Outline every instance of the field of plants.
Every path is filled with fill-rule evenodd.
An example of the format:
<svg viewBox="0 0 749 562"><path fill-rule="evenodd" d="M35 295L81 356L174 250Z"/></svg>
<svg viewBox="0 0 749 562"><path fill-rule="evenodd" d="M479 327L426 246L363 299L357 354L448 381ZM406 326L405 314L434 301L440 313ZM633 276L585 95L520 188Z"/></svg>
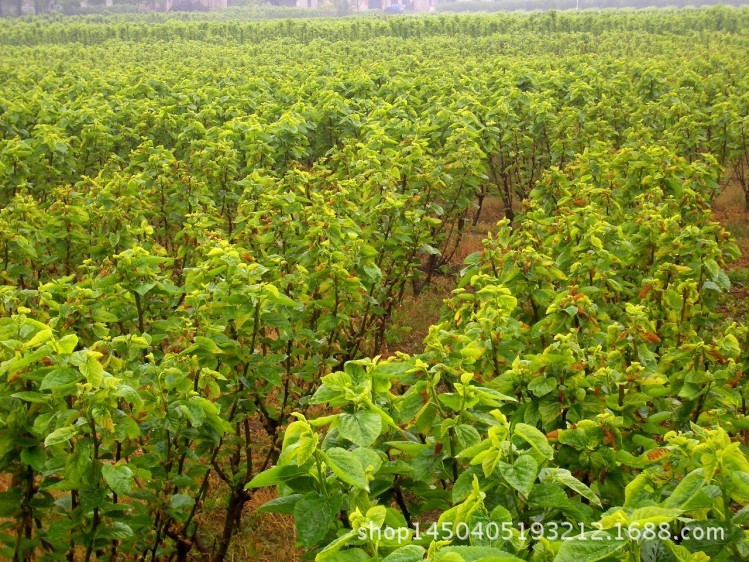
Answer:
<svg viewBox="0 0 749 562"><path fill-rule="evenodd" d="M749 560L749 382L749 325L730 279L749 279L731 265L742 254L732 235L713 215L714 201L730 187L738 196L744 222L749 210L749 8L263 21L127 17L17 20L0 25L0 561L93 561L280 560L434 562L688 562ZM400 306L424 293L438 279L453 289L422 343L408 353L388 352L387 340ZM289 522L290 534L266 555L241 544L246 531L266 516ZM482 220L490 203L505 215L464 263L455 265L466 233Z"/></svg>

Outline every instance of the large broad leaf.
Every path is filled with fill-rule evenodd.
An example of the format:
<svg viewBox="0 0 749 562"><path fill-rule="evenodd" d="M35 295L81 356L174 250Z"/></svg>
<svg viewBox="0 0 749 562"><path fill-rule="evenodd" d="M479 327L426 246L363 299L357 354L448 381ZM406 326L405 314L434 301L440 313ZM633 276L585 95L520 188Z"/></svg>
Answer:
<svg viewBox="0 0 749 562"><path fill-rule="evenodd" d="M44 450L39 447L35 446L34 447L22 449L20 456L22 463L33 468L38 471L43 471L46 463L46 454Z"/></svg>
<svg viewBox="0 0 749 562"><path fill-rule="evenodd" d="M256 509L259 512L293 514L296 503L302 498L302 494L292 494L292 495L275 498L265 503Z"/></svg>
<svg viewBox="0 0 749 562"><path fill-rule="evenodd" d="M74 369L68 368L60 368L50 371L43 379L40 386L40 390L53 390L75 384L80 378L80 373Z"/></svg>
<svg viewBox="0 0 749 562"><path fill-rule="evenodd" d="M565 469L554 469L553 477L555 480L571 489L583 497L587 499L593 504L601 507L601 503L600 500L591 489Z"/></svg>
<svg viewBox="0 0 749 562"><path fill-rule="evenodd" d="M353 414L342 413L338 419L338 429L341 436L346 439L361 447L368 447L373 444L379 435L382 428L382 418L376 413L366 410L360 410Z"/></svg>
<svg viewBox="0 0 749 562"><path fill-rule="evenodd" d="M363 468L358 458L350 451L336 447L323 452L326 463L337 477L344 482L361 489L368 490L368 482Z"/></svg>
<svg viewBox="0 0 749 562"><path fill-rule="evenodd" d="M177 511L186 510L190 508L194 505L194 499L190 496L186 494L173 494L170 498L170 509Z"/></svg>
<svg viewBox="0 0 749 562"><path fill-rule="evenodd" d="M731 497L739 503L744 503L749 501L749 473L737 470L737 471L729 471L729 479L733 485L733 489L731 492Z"/></svg>
<svg viewBox="0 0 749 562"><path fill-rule="evenodd" d="M637 475L625 488L625 498L624 507L633 507L649 500L653 492L651 481L651 475L648 470Z"/></svg>
<svg viewBox="0 0 749 562"><path fill-rule="evenodd" d="M133 477L133 473L131 469L124 465L107 465L102 465L102 473L105 480L113 492L122 495L129 493L132 487Z"/></svg>
<svg viewBox="0 0 749 562"><path fill-rule="evenodd" d="M325 537L341 506L341 495L334 499L318 496L315 492L306 495L295 504L294 511L294 516L298 539L308 548L318 543Z"/></svg>
<svg viewBox="0 0 749 562"><path fill-rule="evenodd" d="M285 466L275 466L256 475L246 486L246 488L257 488L271 486L299 477L307 472L305 467L300 467L291 465Z"/></svg>
<svg viewBox="0 0 749 562"><path fill-rule="evenodd" d="M688 474L677 486L672 493L661 505L666 508L678 508L683 509L686 504L696 497L705 485L705 476L704 469L698 468Z"/></svg>
<svg viewBox="0 0 749 562"><path fill-rule="evenodd" d="M617 539L615 536L600 532L585 533L581 538L565 541L563 542L557 555L554 559L554 562L594 562L605 559L620 550L627 544L626 540Z"/></svg>
<svg viewBox="0 0 749 562"><path fill-rule="evenodd" d="M100 536L111 539L120 540L126 539L133 536L133 530L129 525L121 521L114 521L107 524L104 530L102 531Z"/></svg>
<svg viewBox="0 0 749 562"><path fill-rule="evenodd" d="M396 550L386 557L384 558L382 562L421 562L423 559L426 552L423 547L416 545L407 545Z"/></svg>
<svg viewBox="0 0 749 562"><path fill-rule="evenodd" d="M553 459L553 448L550 446L546 437L543 433L533 426L523 423L517 423L514 428L513 432L515 436L519 437L526 441L535 450L547 459Z"/></svg>
<svg viewBox="0 0 749 562"><path fill-rule="evenodd" d="M201 350L210 354L217 355L224 353L222 349L217 345L215 341L209 338L202 336L195 336L195 345Z"/></svg>
<svg viewBox="0 0 749 562"><path fill-rule="evenodd" d="M493 562L521 562L523 560L511 554L496 548L484 546L448 546L440 550L440 553L453 553L457 554L462 558L464 562L477 562L483 560L490 560Z"/></svg>
<svg viewBox="0 0 749 562"><path fill-rule="evenodd" d="M653 525L657 526L666 523L670 523L682 514L682 510L674 508L667 508L655 506L649 506L637 509L632 512L629 517L631 525L637 525L641 527L645 525Z"/></svg>
<svg viewBox="0 0 749 562"><path fill-rule="evenodd" d="M98 388L101 384L103 379L104 370L98 359L103 355L101 353L89 351L84 362L79 365L79 370L87 380L94 388Z"/></svg>
<svg viewBox="0 0 749 562"><path fill-rule="evenodd" d="M73 426L65 426L55 430L46 437L44 443L45 447L54 445L68 441L70 439L78 433L77 429Z"/></svg>
<svg viewBox="0 0 749 562"><path fill-rule="evenodd" d="M358 531L350 530L329 543L319 552L315 558L315 562L351 562L366 561L370 560L369 556L363 551L359 549L354 549L340 550L357 537ZM364 557L360 558L363 553Z"/></svg>
<svg viewBox="0 0 749 562"><path fill-rule="evenodd" d="M372 471L376 473L383 464L383 460L374 450L367 448L358 448L352 451L352 453L360 462L365 471L371 467Z"/></svg>
<svg viewBox="0 0 749 562"><path fill-rule="evenodd" d="M479 433L473 426L466 424L459 424L454 427L455 435L461 450L463 450L476 445L482 441Z"/></svg>
<svg viewBox="0 0 749 562"><path fill-rule="evenodd" d="M75 349L78 343L78 337L73 334L69 334L64 336L57 341L57 349L60 354L71 354Z"/></svg>
<svg viewBox="0 0 749 562"><path fill-rule="evenodd" d="M531 491L538 472L538 463L531 455L520 455L512 465L505 463L500 463L498 469L501 475L511 487L528 497Z"/></svg>
<svg viewBox="0 0 749 562"><path fill-rule="evenodd" d="M42 393L30 391L24 391L11 394L11 397L27 402L41 404L39 403L44 403L50 399L49 396Z"/></svg>
<svg viewBox="0 0 749 562"><path fill-rule="evenodd" d="M364 550L360 548L349 548L344 550L340 550L330 554L326 552L325 554L321 553L317 555L316 562L368 562L372 560L371 556ZM351 540L351 537L347 534L340 538L343 539Z"/></svg>
<svg viewBox="0 0 749 562"><path fill-rule="evenodd" d="M18 489L12 489L5 492L0 492L0 517L11 517L18 511L21 509L23 495L22 491L19 487Z"/></svg>
<svg viewBox="0 0 749 562"><path fill-rule="evenodd" d="M39 360L48 356L51 349L48 345L45 345L33 352L21 355L0 363L0 375L6 374L6 373L10 375L21 370Z"/></svg>
<svg viewBox="0 0 749 562"><path fill-rule="evenodd" d="M536 484L533 488L531 493L528 498L528 503L530 506L556 509L560 509L567 506L570 500L562 487L555 483L542 482Z"/></svg>

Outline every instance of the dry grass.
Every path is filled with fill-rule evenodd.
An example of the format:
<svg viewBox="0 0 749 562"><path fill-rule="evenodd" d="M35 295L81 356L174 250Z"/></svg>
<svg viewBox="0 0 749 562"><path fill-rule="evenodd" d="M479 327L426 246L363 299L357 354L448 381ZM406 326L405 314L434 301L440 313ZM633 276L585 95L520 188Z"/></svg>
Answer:
<svg viewBox="0 0 749 562"><path fill-rule="evenodd" d="M413 354L423 350L423 341L428 333L429 327L438 321L443 301L449 297L455 285L452 275L435 275L431 284L425 287L418 296L414 296L410 291L405 295L403 301L396 307L388 329L385 346L381 353L384 358L398 352Z"/></svg>
<svg viewBox="0 0 749 562"><path fill-rule="evenodd" d="M274 489L257 489L244 507L240 528L236 530L226 558L230 562L260 561L265 562L285 561L294 562L303 559L303 551L296 547L296 534L293 516L258 512L258 508L278 495ZM197 519L201 536L205 544L211 545L216 538L221 536L224 522L226 500L229 490L226 484L214 474L210 482L210 486L204 508ZM255 473L260 472L267 452L272 446L271 437L264 431L258 418L251 421L253 447L256 453L253 457L253 466ZM193 558L196 562L203 559L194 551ZM268 400L272 402L277 396L268 396Z"/></svg>
<svg viewBox="0 0 749 562"><path fill-rule="evenodd" d="M487 197L484 203L478 224L467 228L463 235L460 246L453 257L452 264L456 266L462 265L467 255L483 250L483 241L486 237L487 233L495 229L498 221L504 218L503 205L499 197Z"/></svg>
<svg viewBox="0 0 749 562"><path fill-rule="evenodd" d="M491 230L495 229L498 221L504 217L502 202L499 197L486 197L479 222L475 226L471 225L464 230L460 243L450 263L450 273L443 275L435 275L430 285L426 286L418 296L409 291L394 312L387 335L386 346L381 355L386 357L397 352L414 354L423 351L423 341L427 334L430 326L438 322L443 301L449 298L457 283L457 276L462 267L466 257L483 249L483 241Z"/></svg>
<svg viewBox="0 0 749 562"><path fill-rule="evenodd" d="M749 213L745 208L744 194L738 182L731 181L713 204L714 215L734 237L742 253L742 257L730 267L733 269L749 267Z"/></svg>
<svg viewBox="0 0 749 562"><path fill-rule="evenodd" d="M6 492L10 489L12 481L12 475L5 473L0 474L0 493ZM8 522L10 520L7 518L0 518L0 528L2 528L2 525Z"/></svg>
<svg viewBox="0 0 749 562"><path fill-rule="evenodd" d="M227 556L228 562L243 562L247 561L268 562L288 561L295 562L303 560L303 551L296 547L296 534L293 517L289 515L264 513L256 511L259 507L277 496L275 489L257 489L245 507L242 520L242 526L235 534ZM210 538L220 535L224 511L217 505L214 512L207 503L208 510L201 518L201 530ZM226 491L222 486L218 486L211 492L210 499L219 500ZM196 552L193 560L201 560Z"/></svg>
<svg viewBox="0 0 749 562"><path fill-rule="evenodd" d="M728 265L729 277L735 278L748 279L749 263L749 211L746 210L744 194L738 182L732 180L713 204L715 218L733 235L742 255L734 262ZM721 308L721 312L738 320L746 321L749 316L749 282L732 283L730 294L725 304Z"/></svg>

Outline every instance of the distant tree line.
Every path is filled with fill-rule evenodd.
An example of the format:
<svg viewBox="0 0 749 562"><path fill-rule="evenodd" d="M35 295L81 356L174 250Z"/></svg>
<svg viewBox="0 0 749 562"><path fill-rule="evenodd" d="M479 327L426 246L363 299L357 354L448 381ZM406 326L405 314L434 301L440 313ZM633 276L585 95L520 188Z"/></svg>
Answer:
<svg viewBox="0 0 749 562"><path fill-rule="evenodd" d="M469 0L465 1L457 0L441 0L437 9L441 11L462 12L484 11L557 10L620 8L674 7L678 8L704 6L723 5L740 6L749 4L749 0Z"/></svg>
<svg viewBox="0 0 749 562"><path fill-rule="evenodd" d="M66 15L123 14L146 13L157 11L161 11L165 0L0 0L0 17L13 17L44 14L62 14ZM271 5L265 0L229 0L229 7L235 7L250 8L250 11L265 12ZM182 7L190 3L182 2Z"/></svg>
<svg viewBox="0 0 749 562"><path fill-rule="evenodd" d="M689 7L721 5L738 6L749 5L749 0L438 0L438 10L448 12L485 12L549 10L600 9L606 8ZM21 16L56 13L68 15L123 14L144 13L162 10L163 0L0 0L0 17L17 17ZM253 19L342 15L350 11L334 9L340 1L347 4L347 0L340 0L326 3L325 9L308 9L289 7L281 0L229 0L229 7L234 9L235 15Z"/></svg>

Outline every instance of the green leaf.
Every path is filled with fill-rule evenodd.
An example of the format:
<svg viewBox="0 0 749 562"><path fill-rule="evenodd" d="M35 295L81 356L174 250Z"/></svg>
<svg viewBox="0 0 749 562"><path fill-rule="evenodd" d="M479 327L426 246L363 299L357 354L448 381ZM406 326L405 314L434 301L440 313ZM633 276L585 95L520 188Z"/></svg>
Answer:
<svg viewBox="0 0 749 562"><path fill-rule="evenodd" d="M565 308L564 309L565 312L572 317L573 317L578 314L579 310L577 306L572 305Z"/></svg>
<svg viewBox="0 0 749 562"><path fill-rule="evenodd" d="M360 462L366 473L367 468L371 466L373 472L377 472L383 464L383 460L374 450L367 448L358 448L352 451L352 453Z"/></svg>
<svg viewBox="0 0 749 562"><path fill-rule="evenodd" d="M439 550L440 554L445 553L451 553L458 554L464 562L478 562L484 560L495 562L522 562L522 559L515 556L500 549L486 546L448 546Z"/></svg>
<svg viewBox="0 0 749 562"><path fill-rule="evenodd" d="M44 469L46 462L46 455L43 449L36 447L22 449L20 456L22 463L33 468L35 470L40 472Z"/></svg>
<svg viewBox="0 0 749 562"><path fill-rule="evenodd" d="M265 487L276 485L298 477L306 473L306 469L293 465L287 465L285 466L275 466L258 474L246 485L246 489Z"/></svg>
<svg viewBox="0 0 749 562"><path fill-rule="evenodd" d="M731 492L731 497L742 504L749 501L749 473L741 471L731 471L729 474L729 479L733 485L733 489Z"/></svg>
<svg viewBox="0 0 749 562"><path fill-rule="evenodd" d="M53 331L49 328L45 327L45 328L36 333L30 340L25 343L25 347L30 348L37 347L46 342L50 340L53 336Z"/></svg>
<svg viewBox="0 0 749 562"><path fill-rule="evenodd" d="M339 550L334 552L328 551L326 546L326 550L319 552L316 558L316 562L370 562L371 558L366 551L360 548L350 548L343 550ZM357 533L350 531L337 539L329 545L337 546L337 542L346 543L352 540Z"/></svg>
<svg viewBox="0 0 749 562"><path fill-rule="evenodd" d="M73 369L69 368L60 368L50 371L43 379L40 386L40 390L52 390L73 385L80 379L80 373Z"/></svg>
<svg viewBox="0 0 749 562"><path fill-rule="evenodd" d="M129 493L132 487L133 479L133 472L128 466L122 465L114 465L106 464L102 466L102 474L105 480L113 492L122 495Z"/></svg>
<svg viewBox="0 0 749 562"><path fill-rule="evenodd" d="M194 499L190 496L186 494L173 494L170 498L170 508L176 511L180 511L192 507L194 503Z"/></svg>
<svg viewBox="0 0 749 562"><path fill-rule="evenodd" d="M740 356L741 352L741 347L736 337L732 334L728 334L721 340L720 345L720 349L723 355L730 358L736 358Z"/></svg>
<svg viewBox="0 0 749 562"><path fill-rule="evenodd" d="M462 451L481 442L481 438L479 433L473 426L466 424L459 424L454 427L455 435Z"/></svg>
<svg viewBox="0 0 749 562"><path fill-rule="evenodd" d="M684 477L671 494L661 505L666 508L678 508L683 509L685 505L689 503L702 489L706 485L704 468L699 468L694 470Z"/></svg>
<svg viewBox="0 0 749 562"><path fill-rule="evenodd" d="M93 319L97 322L108 323L117 322L118 320L117 316L111 312L103 309L97 309L92 312Z"/></svg>
<svg viewBox="0 0 749 562"><path fill-rule="evenodd" d="M426 551L423 547L416 545L407 545L396 550L382 560L382 562L421 562L423 559Z"/></svg>
<svg viewBox="0 0 749 562"><path fill-rule="evenodd" d="M382 419L379 414L366 410L360 410L353 414L342 413L338 418L338 430L340 435L346 439L361 447L368 447L374 443L379 436L382 428Z"/></svg>
<svg viewBox="0 0 749 562"><path fill-rule="evenodd" d="M537 376L528 383L528 390L532 392L537 397L543 397L556 389L558 384L555 378L549 377Z"/></svg>
<svg viewBox="0 0 749 562"><path fill-rule="evenodd" d="M555 480L571 489L597 506L601 507L600 499L596 496L590 488L571 474L569 470L563 469L552 469L553 477Z"/></svg>
<svg viewBox="0 0 749 562"><path fill-rule="evenodd" d="M553 484L543 482L535 484L528 498L528 505L538 507L557 509L565 508L569 505L570 500L564 490L557 484Z"/></svg>
<svg viewBox="0 0 749 562"><path fill-rule="evenodd" d="M358 458L349 451L338 447L335 447L327 450L323 454L326 463L337 477L344 482L361 489L369 490L367 479L363 468Z"/></svg>
<svg viewBox="0 0 749 562"><path fill-rule="evenodd" d="M264 286L264 296L271 302L275 304L300 310L304 307L286 295L279 292L278 288L272 285L268 284Z"/></svg>
<svg viewBox="0 0 749 562"><path fill-rule="evenodd" d="M524 423L517 423L514 428L513 432L515 436L519 437L527 442L535 450L547 459L553 459L553 448L549 445L546 437L541 431L534 427Z"/></svg>
<svg viewBox="0 0 749 562"><path fill-rule="evenodd" d="M629 517L631 525L643 526L647 524L652 524L656 526L665 523L670 523L682 514L682 509L668 508L653 506L649 506L634 510Z"/></svg>
<svg viewBox="0 0 749 562"><path fill-rule="evenodd" d="M135 287L134 291L141 296L145 296L148 292L156 286L156 282L142 282Z"/></svg>
<svg viewBox="0 0 749 562"><path fill-rule="evenodd" d="M122 540L132 537L134 533L131 527L122 521L114 521L107 524L106 527L102 532L101 536L111 539Z"/></svg>
<svg viewBox="0 0 749 562"><path fill-rule="evenodd" d="M306 495L295 504L294 511L294 516L298 539L308 548L320 542L328 532L340 507L340 501L336 502L313 493Z"/></svg>
<svg viewBox="0 0 749 562"><path fill-rule="evenodd" d="M469 496L473 487L473 479L474 475L478 475L479 473L478 467L472 467L460 473L460 474L455 481L452 488L452 502L455 504L459 503Z"/></svg>
<svg viewBox="0 0 749 562"><path fill-rule="evenodd" d="M587 533L578 539L563 541L558 553L554 559L554 562L594 562L605 559L623 548L627 543L627 541L618 539L611 535L601 532L594 532L592 533Z"/></svg>
<svg viewBox="0 0 749 562"><path fill-rule="evenodd" d="M103 354L96 352L88 351L84 362L79 365L79 369L81 373L94 388L99 388L103 380L104 370L98 359Z"/></svg>
<svg viewBox="0 0 749 562"><path fill-rule="evenodd" d="M485 349L479 342L475 341L471 341L464 347L460 351L461 356L466 359L467 364L475 363L485 351Z"/></svg>
<svg viewBox="0 0 749 562"><path fill-rule="evenodd" d="M43 403L51 399L50 396L39 392L27 391L18 392L11 394L11 397L16 398L23 401L31 403Z"/></svg>
<svg viewBox="0 0 749 562"><path fill-rule="evenodd" d="M275 498L263 504L257 508L257 511L262 512L272 513L293 514L296 503L302 498L302 494L292 494L292 495Z"/></svg>
<svg viewBox="0 0 749 562"><path fill-rule="evenodd" d="M512 465L503 462L499 462L498 471L511 487L528 497L531 491L538 472L538 462L531 456L526 454L518 457Z"/></svg>
<svg viewBox="0 0 749 562"><path fill-rule="evenodd" d="M78 343L78 337L73 334L69 334L64 336L57 341L57 347L58 353L65 355L71 354L75 349Z"/></svg>
<svg viewBox="0 0 749 562"><path fill-rule="evenodd" d="M652 474L648 471L638 474L629 482L625 488L625 498L624 507L634 507L644 501L648 501L653 491L652 484L651 485Z"/></svg>
<svg viewBox="0 0 749 562"><path fill-rule="evenodd" d="M7 373L9 375L19 371L41 359L48 356L51 349L48 345L45 345L31 353L26 353L19 357L15 357L3 362L0 365L0 375Z"/></svg>
<svg viewBox="0 0 749 562"><path fill-rule="evenodd" d="M23 491L19 488L17 489L12 489L5 492L0 492L0 517L11 517L21 509L23 498Z"/></svg>
<svg viewBox="0 0 749 562"><path fill-rule="evenodd" d="M283 454L279 459L278 465L290 464L287 459L293 459L297 465L303 465L313 454L317 447L317 434L306 432L299 435L297 440L293 442L289 439L290 444L287 447L285 442Z"/></svg>
<svg viewBox="0 0 749 562"><path fill-rule="evenodd" d="M196 336L195 339L195 345L199 349L213 355L223 354L223 351L218 346L215 341L209 338L202 336Z"/></svg>
<svg viewBox="0 0 749 562"><path fill-rule="evenodd" d="M77 434L78 432L74 426L70 425L59 428L55 430L46 437L44 443L45 447L53 446L60 443L66 442Z"/></svg>

